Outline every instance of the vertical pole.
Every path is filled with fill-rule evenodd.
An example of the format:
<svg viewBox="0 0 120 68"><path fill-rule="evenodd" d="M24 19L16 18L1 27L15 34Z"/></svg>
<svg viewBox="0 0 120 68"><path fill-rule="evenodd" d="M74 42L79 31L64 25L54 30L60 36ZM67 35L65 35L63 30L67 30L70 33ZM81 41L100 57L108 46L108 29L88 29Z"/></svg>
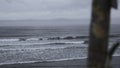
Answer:
<svg viewBox="0 0 120 68"><path fill-rule="evenodd" d="M110 10L111 6L110 8L111 4L110 5L111 1L112 0L93 0L92 7L92 18L91 16L92 20L91 18L90 33L89 45L88 52L89 50L88 57L88 68L105 68L105 64L107 55L108 47L108 36L109 32L110 16Z"/></svg>

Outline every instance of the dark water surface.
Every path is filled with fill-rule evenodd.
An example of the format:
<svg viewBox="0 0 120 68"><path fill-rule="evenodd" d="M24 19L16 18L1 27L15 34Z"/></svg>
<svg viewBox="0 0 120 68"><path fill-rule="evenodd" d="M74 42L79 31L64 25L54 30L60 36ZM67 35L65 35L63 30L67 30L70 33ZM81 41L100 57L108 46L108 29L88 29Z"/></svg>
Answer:
<svg viewBox="0 0 120 68"><path fill-rule="evenodd" d="M13 27L9 26L4 27L0 27L0 60L0 64L5 64L22 63L28 63L41 61L59 61L63 60L78 59L85 59L87 56L87 50L88 44L84 44L84 41L87 40L88 40L89 26L87 25L79 25L77 26L51 26L47 27L40 26L42 27L25 26ZM120 25L113 25L111 26L110 37L110 41L109 43L111 44L120 39ZM120 54L120 50L119 48L116 52L115 56L119 56ZM79 38L76 38L77 37Z"/></svg>

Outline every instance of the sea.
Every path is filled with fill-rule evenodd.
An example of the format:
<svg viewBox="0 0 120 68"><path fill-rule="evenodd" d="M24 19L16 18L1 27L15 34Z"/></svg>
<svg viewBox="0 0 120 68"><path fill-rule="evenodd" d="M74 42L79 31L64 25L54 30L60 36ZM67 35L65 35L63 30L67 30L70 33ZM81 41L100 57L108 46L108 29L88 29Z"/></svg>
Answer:
<svg viewBox="0 0 120 68"><path fill-rule="evenodd" d="M89 36L89 25L74 25L72 26L0 26L0 65L7 64L25 63L41 62L48 61L60 61L78 59L85 59L87 58L88 50L88 44L86 41L88 40ZM112 24L110 28L109 44L109 48L115 43L119 41L120 39L120 24ZM116 51L114 55L112 56L120 56L120 46Z"/></svg>

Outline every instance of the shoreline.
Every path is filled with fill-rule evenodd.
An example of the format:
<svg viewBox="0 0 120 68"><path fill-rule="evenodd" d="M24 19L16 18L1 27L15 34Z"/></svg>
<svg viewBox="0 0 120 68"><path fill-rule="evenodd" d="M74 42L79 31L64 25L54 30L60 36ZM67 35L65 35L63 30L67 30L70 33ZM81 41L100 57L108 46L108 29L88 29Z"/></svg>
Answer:
<svg viewBox="0 0 120 68"><path fill-rule="evenodd" d="M66 61L79 60L84 60L88 58L86 57L81 57L77 58L72 58L60 59L52 60L40 61L28 61L20 62L14 63L16 62L12 63L1 63L0 66L4 65L8 65L21 64L29 64L36 63L49 62L57 62Z"/></svg>
<svg viewBox="0 0 120 68"><path fill-rule="evenodd" d="M86 68L87 59L72 59L74 60L70 60L56 61L47 61L41 62L27 63L14 64L10 64L0 65L0 68ZM111 64L112 66L112 67L116 68L120 68L120 56L114 56Z"/></svg>

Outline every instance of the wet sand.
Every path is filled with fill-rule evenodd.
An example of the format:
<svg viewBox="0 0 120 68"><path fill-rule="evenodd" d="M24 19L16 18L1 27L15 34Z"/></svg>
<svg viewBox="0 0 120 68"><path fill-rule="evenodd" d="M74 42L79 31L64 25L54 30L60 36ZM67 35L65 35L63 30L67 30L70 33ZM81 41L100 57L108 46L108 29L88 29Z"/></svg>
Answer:
<svg viewBox="0 0 120 68"><path fill-rule="evenodd" d="M42 62L30 63L16 64L15 64L1 65L0 68L86 68L86 64L87 62L86 61L88 60L84 59L77 59L75 60L70 60L60 61L56 61ZM120 68L120 56L116 56L118 57L114 57L112 63L113 68Z"/></svg>

